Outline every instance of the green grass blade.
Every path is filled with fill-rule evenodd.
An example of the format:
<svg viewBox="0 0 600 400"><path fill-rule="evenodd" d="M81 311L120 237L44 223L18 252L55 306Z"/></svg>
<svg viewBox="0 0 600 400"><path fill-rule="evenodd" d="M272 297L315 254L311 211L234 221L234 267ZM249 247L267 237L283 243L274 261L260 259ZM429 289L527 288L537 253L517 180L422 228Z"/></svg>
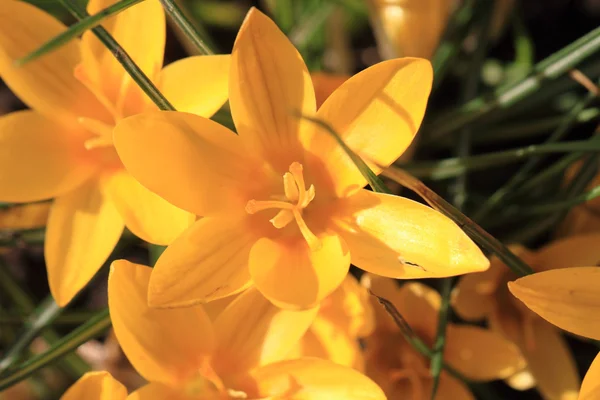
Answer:
<svg viewBox="0 0 600 400"><path fill-rule="evenodd" d="M175 111L174 107L165 97L132 59L126 51L122 48L108 31L101 26L91 29L99 39L111 52L136 83L157 106L160 110L166 110ZM81 9L70 0L58 0L63 4L72 15L79 20L82 20L89 16L87 12Z"/></svg>
<svg viewBox="0 0 600 400"><path fill-rule="evenodd" d="M33 357L0 377L0 391L5 389L25 379L35 372L57 360L74 350L82 344L104 332L111 324L108 308L97 313L84 324L59 340L59 341L53 344L51 348L40 354Z"/></svg>
<svg viewBox="0 0 600 400"><path fill-rule="evenodd" d="M118 13L144 0L122 0L110 6L91 16L86 17L69 27L66 31L50 40L37 49L20 59L15 61L15 65L22 66L50 52L55 50L65 44L74 39L86 31L95 27L102 23L105 19Z"/></svg>
<svg viewBox="0 0 600 400"><path fill-rule="evenodd" d="M196 26L179 6L175 0L160 0L166 12L191 42L198 50L200 54L209 55L216 54L208 43L210 42L208 38L206 38L207 35L200 31L199 27Z"/></svg>

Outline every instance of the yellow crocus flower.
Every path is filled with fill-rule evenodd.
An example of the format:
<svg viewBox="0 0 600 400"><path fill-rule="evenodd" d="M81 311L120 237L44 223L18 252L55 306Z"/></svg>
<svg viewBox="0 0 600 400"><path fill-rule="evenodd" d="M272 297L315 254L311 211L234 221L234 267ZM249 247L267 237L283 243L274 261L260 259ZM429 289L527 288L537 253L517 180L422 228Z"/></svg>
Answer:
<svg viewBox="0 0 600 400"><path fill-rule="evenodd" d="M403 337L398 327L388 313L379 304L375 304L376 327L373 334L366 339L366 372L384 391L389 398L401 400L424 400L430 398L433 383L427 358L416 351ZM448 323L446 330L446 343L444 353L444 361L468 379L475 381L487 381L505 378L522 369L525 363L517 347L501 336L486 329L474 326ZM431 348L436 338L438 319L441 297L435 290L416 282L407 283L400 287L391 279L367 275L362 279L373 293L390 301L400 313L415 333ZM464 384L443 370L440 377L437 399L444 400L467 400L475 398ZM378 302L373 298L373 304Z"/></svg>
<svg viewBox="0 0 600 400"><path fill-rule="evenodd" d="M138 400L133 396L127 397L127 389L109 373L105 371L99 371L95 372L89 372L85 374L74 383L63 395L59 400Z"/></svg>
<svg viewBox="0 0 600 400"><path fill-rule="evenodd" d="M150 309L147 304L147 293L151 268L121 260L113 263L109 277L108 295L111 318L116 336L132 365L150 383L134 393L137 399L257 399L386 399L379 387L359 372L326 360L311 358L286 360L286 356L304 334L315 318L318 308L299 311L285 310L276 307L253 288L241 293L212 322L202 305L176 309Z"/></svg>
<svg viewBox="0 0 600 400"><path fill-rule="evenodd" d="M565 340L558 329L537 316L524 306L510 294L506 283L518 278L499 260L492 257L490 270L462 277L457 286L452 303L458 315L463 319L472 321L486 319L491 329L502 334L518 346L527 362L527 368L509 379L506 382L517 390L526 390L536 385L543 397L549 400L558 400L576 399L580 380L575 361ZM555 241L535 252L519 247L514 247L514 251L522 257L537 272L572 266L587 265L596 265L600 259L598 244L600 240L600 233L576 236Z"/></svg>
<svg viewBox="0 0 600 400"><path fill-rule="evenodd" d="M14 93L32 109L16 112L0 117L0 201L21 203L55 198L48 220L45 245L45 255L51 292L59 305L66 305L79 290L85 286L106 260L118 241L125 226L144 240L159 244L168 244L194 220L189 213L173 206L138 183L123 167L112 145L112 128L118 120L141 111L156 108L91 31L24 67L17 67L14 62L65 30L64 25L36 7L21 1L3 0L0 9L0 76ZM110 19L103 24L172 103L181 110L209 117L226 101L230 56L191 57L174 63L161 70L166 32L164 12L158 0L147 0ZM116 1L112 0L90 0L87 11L94 13Z"/></svg>
<svg viewBox="0 0 600 400"><path fill-rule="evenodd" d="M233 49L229 90L231 111L239 136L210 120L186 113L154 112L137 115L120 121L115 130L115 146L126 167L141 183L173 204L203 217L171 244L157 262L150 281L149 304L154 307L186 306L225 297L240 292L253 283L271 301L283 307L301 308L312 307L336 289L346 277L350 263L377 274L403 278L417 278L455 275L487 269L489 263L475 244L450 219L422 204L400 197L363 190L366 181L349 157L328 133L297 115L313 115L330 123L350 147L375 164L388 166L408 147L422 120L432 80L431 67L429 61L410 58L390 60L373 66L344 82L316 112L315 97L309 73L298 51L270 19L258 10L252 8L240 29Z"/></svg>
<svg viewBox="0 0 600 400"><path fill-rule="evenodd" d="M560 328L579 335L600 341L600 268L595 267L577 267L540 272L508 283L508 287L511 293L520 300L531 310L549 322ZM578 400L595 400L600 399L600 355L598 355L592 363L585 376L579 393Z"/></svg>

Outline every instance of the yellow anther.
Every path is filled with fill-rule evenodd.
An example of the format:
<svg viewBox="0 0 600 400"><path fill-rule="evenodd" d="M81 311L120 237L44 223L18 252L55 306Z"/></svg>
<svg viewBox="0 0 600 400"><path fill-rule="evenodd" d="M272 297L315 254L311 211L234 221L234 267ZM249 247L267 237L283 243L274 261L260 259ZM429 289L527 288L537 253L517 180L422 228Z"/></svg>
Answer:
<svg viewBox="0 0 600 400"><path fill-rule="evenodd" d="M283 182L285 197L289 202L276 200L258 201L253 199L247 202L245 209L249 214L254 214L260 211L270 209L281 209L270 221L275 228L280 229L286 227L291 221L295 220L302 235L313 252L321 247L321 243L317 236L309 229L302 216L302 212L312 201L315 197L315 189L313 184L306 190L303 174L303 168L300 163L295 162L290 165L288 172L283 175ZM279 198L275 196L271 198Z"/></svg>

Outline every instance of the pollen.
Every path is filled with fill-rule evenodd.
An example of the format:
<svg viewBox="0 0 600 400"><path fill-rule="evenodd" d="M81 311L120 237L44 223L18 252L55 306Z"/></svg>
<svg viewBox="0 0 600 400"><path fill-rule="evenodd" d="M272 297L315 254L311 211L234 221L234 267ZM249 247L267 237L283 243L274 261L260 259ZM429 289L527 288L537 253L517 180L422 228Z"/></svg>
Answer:
<svg viewBox="0 0 600 400"><path fill-rule="evenodd" d="M303 210L311 203L315 196L315 189L313 184L307 190L303 174L303 168L300 163L295 162L290 165L289 170L283 176L283 187L285 196L285 200L268 200L258 201L253 199L247 202L245 209L249 214L254 214L260 211L271 209L281 209L270 221L275 228L281 229L295 221L302 235L313 252L321 247L321 243L317 236L311 231L303 218Z"/></svg>

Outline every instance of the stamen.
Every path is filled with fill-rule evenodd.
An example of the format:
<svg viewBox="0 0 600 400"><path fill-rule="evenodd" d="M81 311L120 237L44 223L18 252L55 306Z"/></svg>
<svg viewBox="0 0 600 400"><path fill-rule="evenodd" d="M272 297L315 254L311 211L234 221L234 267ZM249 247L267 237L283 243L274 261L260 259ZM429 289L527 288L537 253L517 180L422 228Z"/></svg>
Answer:
<svg viewBox="0 0 600 400"><path fill-rule="evenodd" d="M301 208L305 208L313 200L315 196L315 190L314 185L311 185L307 191L305 192L305 196L304 200L300 206Z"/></svg>
<svg viewBox="0 0 600 400"><path fill-rule="evenodd" d="M294 178L292 174L287 172L283 175L284 189L285 195L288 200L294 202L298 201L299 194L298 187Z"/></svg>
<svg viewBox="0 0 600 400"><path fill-rule="evenodd" d="M112 137L112 130L113 128L109 125L103 122L99 121L95 119L83 117L79 117L77 120L79 124L83 126L85 129L98 136L105 137Z"/></svg>
<svg viewBox="0 0 600 400"><path fill-rule="evenodd" d="M304 203L304 199L306 195L306 191L305 184L303 176L303 168L301 164L297 162L294 162L290 165L289 170L293 177L296 183L298 192L299 192L298 201L299 205Z"/></svg>
<svg viewBox="0 0 600 400"><path fill-rule="evenodd" d="M322 247L322 243L314 233L309 229L301 215L298 210L293 210L293 214L298 225L300 231L312 251L317 251Z"/></svg>
<svg viewBox="0 0 600 400"><path fill-rule="evenodd" d="M292 204L286 202L280 201L258 201L253 199L248 201L245 207L246 212L250 214L254 214L260 211L268 209L278 208L292 210L295 208Z"/></svg>
<svg viewBox="0 0 600 400"><path fill-rule="evenodd" d="M270 220L274 227L278 229L281 229L286 226L292 221L294 220L294 213L291 211L286 209L282 209L277 215Z"/></svg>

